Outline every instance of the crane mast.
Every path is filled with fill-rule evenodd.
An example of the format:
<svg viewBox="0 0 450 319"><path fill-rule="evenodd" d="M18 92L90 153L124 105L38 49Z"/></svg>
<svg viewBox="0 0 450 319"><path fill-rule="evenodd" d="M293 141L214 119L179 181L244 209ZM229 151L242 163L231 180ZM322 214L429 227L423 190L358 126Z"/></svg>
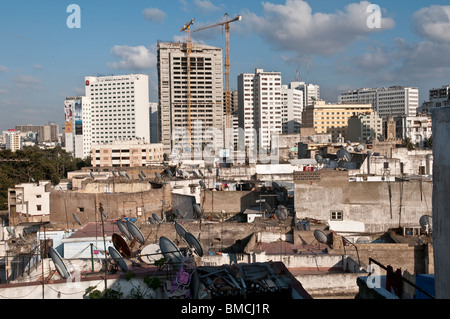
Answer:
<svg viewBox="0 0 450 319"><path fill-rule="evenodd" d="M230 58L230 23L242 20L242 17L239 15L232 20L228 20L228 13L225 13L226 21L194 30L194 32L199 31L218 26L225 26L225 73L224 71L225 77L225 86L226 84L225 93L226 125L226 129L231 129L231 102L230 79L230 65L231 67ZM227 130L224 135L226 138L227 134Z"/></svg>
<svg viewBox="0 0 450 319"><path fill-rule="evenodd" d="M191 129L191 74L191 53L192 49L191 40L191 35L190 28L191 30L191 25L193 25L195 19L192 19L191 21L186 24L182 27L181 32L182 32L186 31L187 35L186 44L187 69L187 128L189 136L189 140L192 134Z"/></svg>

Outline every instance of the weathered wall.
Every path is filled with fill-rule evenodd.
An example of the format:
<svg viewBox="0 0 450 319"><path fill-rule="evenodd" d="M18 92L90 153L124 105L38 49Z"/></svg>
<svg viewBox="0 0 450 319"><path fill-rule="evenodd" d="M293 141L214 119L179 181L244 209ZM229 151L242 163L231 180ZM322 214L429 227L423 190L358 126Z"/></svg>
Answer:
<svg viewBox="0 0 450 319"><path fill-rule="evenodd" d="M203 191L202 190L200 203L203 210L208 213L221 213L222 210L224 210L228 213L239 213L252 206L257 206L256 200L259 200L259 194L249 191L216 191L207 190Z"/></svg>
<svg viewBox="0 0 450 319"><path fill-rule="evenodd" d="M450 184L450 108L443 108L436 111L433 116L433 152L434 156L433 169L433 181L434 185L433 192L433 208L432 212L433 220L433 234L434 246L435 286L436 298L450 298L450 274L448 270L450 269L450 251L449 247L450 239L450 198L449 194Z"/></svg>
<svg viewBox="0 0 450 319"><path fill-rule="evenodd" d="M401 226L418 226L420 217L426 214L431 214L432 182L417 180L389 182L348 182L348 171L332 171L325 171L311 172L303 177L296 177L294 188L295 192L295 208L298 218L308 217L326 221L330 219L330 212L338 210L343 211L343 219L365 222L365 232L382 232L390 228L395 228Z"/></svg>
<svg viewBox="0 0 450 319"><path fill-rule="evenodd" d="M100 220L98 209L101 202L105 212L111 220L123 217L137 218L142 221L147 219L154 213L160 213L162 206L161 200L165 200L167 209L169 209L171 204L171 199L170 186L164 186L163 188L133 193L117 193L105 194L83 193L75 191L65 191L53 190L50 195L50 220L52 224L72 228L77 226L72 216L75 212L82 223L93 222ZM79 208L83 208L84 212L80 212Z"/></svg>

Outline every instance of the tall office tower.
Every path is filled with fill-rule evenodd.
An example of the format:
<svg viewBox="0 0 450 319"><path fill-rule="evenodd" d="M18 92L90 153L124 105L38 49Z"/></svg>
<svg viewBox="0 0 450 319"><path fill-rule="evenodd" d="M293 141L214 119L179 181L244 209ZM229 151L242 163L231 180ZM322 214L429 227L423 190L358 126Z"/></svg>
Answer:
<svg viewBox="0 0 450 319"><path fill-rule="evenodd" d="M164 152L168 154L182 152L183 139L189 145L183 149L199 148L211 143L215 149L223 147L223 137L222 133L225 125L225 121L223 109L223 60L221 48L204 45L193 44L190 53L190 72L188 77L187 48L186 43L167 43L159 42L158 47L159 112L160 118L160 140L164 145ZM191 139L188 138L188 119L190 117ZM190 114L188 114L188 105L190 105Z"/></svg>
<svg viewBox="0 0 450 319"><path fill-rule="evenodd" d="M296 88L293 88L291 84L289 85L283 85L281 89L282 120L282 134L300 133L301 124L302 120L303 102L303 91Z"/></svg>
<svg viewBox="0 0 450 319"><path fill-rule="evenodd" d="M271 144L272 134L282 134L281 77L281 72L266 72L262 69L256 69L254 74L239 74L238 79L239 120L239 127L244 128L245 140L245 145L249 147L255 147L257 144L260 148L267 149L271 149Z"/></svg>
<svg viewBox="0 0 450 319"><path fill-rule="evenodd" d="M86 97L91 103L90 117L91 117L90 127L91 131L91 144L109 143L118 140L122 140L139 138L148 143L150 139L149 96L149 82L148 75L140 74L132 74L130 75L95 77L89 76L85 78Z"/></svg>
<svg viewBox="0 0 450 319"><path fill-rule="evenodd" d="M159 143L159 118L158 107L158 103L151 102L149 103L150 121L150 143Z"/></svg>
<svg viewBox="0 0 450 319"><path fill-rule="evenodd" d="M289 84L289 88L294 89L294 88L303 91L303 106L312 105L314 101L316 101L320 100L320 86L316 84L308 84L304 82L298 81L296 81Z"/></svg>
<svg viewBox="0 0 450 319"><path fill-rule="evenodd" d="M389 116L400 116L404 115L409 116L416 116L419 100L419 95L418 88L414 87L393 86L388 88L364 88L356 90L351 90L340 94L337 100L341 103L372 103L374 111L376 111L380 117L382 117L385 122Z"/></svg>
<svg viewBox="0 0 450 319"><path fill-rule="evenodd" d="M64 104L65 108L65 147L66 151L72 154L75 158L85 158L91 155L91 110L91 104L89 98L78 96L80 97L67 97Z"/></svg>

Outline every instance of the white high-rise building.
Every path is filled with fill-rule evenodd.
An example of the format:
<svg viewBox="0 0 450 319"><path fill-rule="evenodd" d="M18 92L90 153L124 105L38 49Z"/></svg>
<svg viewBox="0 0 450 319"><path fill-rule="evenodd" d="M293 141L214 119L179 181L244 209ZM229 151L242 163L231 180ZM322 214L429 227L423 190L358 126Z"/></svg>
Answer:
<svg viewBox="0 0 450 319"><path fill-rule="evenodd" d="M91 148L93 144L110 143L117 140L141 139L146 142L150 142L149 94L148 76L141 74L97 77L91 76L85 77L85 97L68 97L65 102L65 120L66 150L70 152L75 156L84 158L91 155Z"/></svg>
<svg viewBox="0 0 450 319"><path fill-rule="evenodd" d="M415 116L419 105L419 95L418 88L414 87L393 86L388 88L364 88L356 90L350 90L339 95L338 100L339 103L371 103L374 109L378 114L381 117L386 120L389 115L396 116Z"/></svg>
<svg viewBox="0 0 450 319"><path fill-rule="evenodd" d="M272 134L282 134L282 117L281 86L281 72L266 72L262 69L256 69L254 74L247 73L238 75L239 125L239 127L244 128L245 142L246 146L253 148L257 145L263 149L271 149Z"/></svg>
<svg viewBox="0 0 450 319"><path fill-rule="evenodd" d="M290 85L283 85L281 91L282 117L282 134L300 133L301 123L302 123L303 101L303 91L293 87L291 83Z"/></svg>
<svg viewBox="0 0 450 319"><path fill-rule="evenodd" d="M303 106L305 106L312 105L314 101L316 101L320 100L320 86L316 84L307 83L300 81L290 82L289 87L292 89L297 89L303 91Z"/></svg>
<svg viewBox="0 0 450 319"><path fill-rule="evenodd" d="M211 143L215 149L223 147L223 137L222 133L225 125L225 121L223 109L223 64L222 49L206 45L192 44L190 56L190 72L188 78L187 48L185 43L158 43L158 69L159 91L160 140L164 145L164 152L169 155L173 153L175 155L185 151L190 152L192 146L200 150L204 146ZM191 140L188 140L188 119L190 114ZM188 115L188 101L190 106L190 112Z"/></svg>
<svg viewBox="0 0 450 319"><path fill-rule="evenodd" d="M11 152L14 152L22 149L22 144L23 144L21 132L16 131L12 129L12 130L7 131L3 131L3 139L7 150L11 150Z"/></svg>

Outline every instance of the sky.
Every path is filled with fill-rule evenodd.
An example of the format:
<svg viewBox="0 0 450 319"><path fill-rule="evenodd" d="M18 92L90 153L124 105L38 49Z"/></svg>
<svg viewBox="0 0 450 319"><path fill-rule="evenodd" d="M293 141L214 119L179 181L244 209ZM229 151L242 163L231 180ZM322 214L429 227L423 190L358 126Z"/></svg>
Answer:
<svg viewBox="0 0 450 319"><path fill-rule="evenodd" d="M237 76L242 73L253 73L256 68L281 72L283 85L298 80L321 85L321 98L328 102L336 102L339 93L364 87L386 87L396 85L419 87L419 104L427 100L430 89L450 84L450 6L448 1L436 0L432 2L415 0L378 1L308 0L169 0L165 1L147 0L18 0L0 2L0 132L25 124L43 125L52 122L62 126L64 121L64 101L66 97L84 95L84 76L148 73L150 81L150 102L157 102L157 42L185 42L186 34L180 30L190 19L195 19L191 34L193 42L224 48L225 38L223 26L200 31L196 29L225 21L225 12L231 20L239 14L243 19L230 24L231 89L237 89Z"/></svg>

